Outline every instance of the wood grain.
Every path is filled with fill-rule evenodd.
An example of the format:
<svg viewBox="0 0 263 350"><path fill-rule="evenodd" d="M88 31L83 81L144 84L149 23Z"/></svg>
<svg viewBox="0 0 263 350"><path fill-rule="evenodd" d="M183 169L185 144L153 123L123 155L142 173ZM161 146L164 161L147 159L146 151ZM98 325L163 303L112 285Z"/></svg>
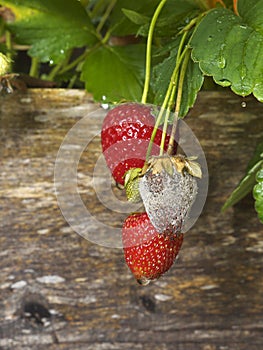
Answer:
<svg viewBox="0 0 263 350"><path fill-rule="evenodd" d="M99 245L82 238L65 221L58 206L54 188L54 167L58 150L67 132L81 119L99 108L84 91L52 89L34 89L16 93L0 98L0 142L1 147L0 212L0 349L35 350L71 350L118 350L122 349L141 350L259 350L263 348L263 229L254 212L253 199L249 196L224 213L219 212L224 201L241 178L257 143L263 136L263 106L252 98L241 99L228 92L202 92L186 120L198 138L205 152L209 170L209 194L202 214L192 229L186 234L180 257L170 271L157 281L145 287L138 285L126 267L121 249ZM90 184L95 162L101 153L99 136L96 136L82 155L78 167L80 194L89 211L99 220L113 227L121 227L122 221L127 214L112 211L104 207ZM87 137L100 128L101 119L91 118L80 137ZM106 230L97 234L108 239ZM122 199L120 191L113 189L114 193Z"/></svg>

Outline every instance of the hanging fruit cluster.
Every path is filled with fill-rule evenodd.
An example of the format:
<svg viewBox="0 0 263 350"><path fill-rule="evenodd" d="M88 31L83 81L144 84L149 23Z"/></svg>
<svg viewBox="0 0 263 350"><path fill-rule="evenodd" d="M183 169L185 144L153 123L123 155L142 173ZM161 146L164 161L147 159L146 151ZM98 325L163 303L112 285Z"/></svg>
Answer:
<svg viewBox="0 0 263 350"><path fill-rule="evenodd" d="M122 230L122 237L125 260L131 271L139 283L146 285L152 280L157 279L171 267L183 243L182 227L196 198L197 192L196 178L201 178L201 169L194 157L188 158L183 155L176 154L176 127L182 96L182 88L190 53L189 49L185 42L188 34L187 29L183 36L168 89L161 107L155 107L146 103L150 79L151 46L154 27L163 6L167 0L162 0L154 13L149 31L147 46L146 69L145 84L141 103L123 103L110 110L104 120L101 133L102 150L108 166L116 182L125 187L128 200L134 202L142 201L144 208L142 212L130 214L124 222ZM171 121L171 113L176 95L176 102Z"/></svg>

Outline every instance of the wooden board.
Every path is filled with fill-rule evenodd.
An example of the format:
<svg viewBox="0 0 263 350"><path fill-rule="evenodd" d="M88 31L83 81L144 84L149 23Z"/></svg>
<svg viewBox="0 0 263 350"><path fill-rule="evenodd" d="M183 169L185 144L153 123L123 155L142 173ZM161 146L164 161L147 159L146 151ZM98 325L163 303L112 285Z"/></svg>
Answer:
<svg viewBox="0 0 263 350"><path fill-rule="evenodd" d="M138 285L126 267L121 249L100 245L85 239L72 230L61 214L54 189L54 168L58 150L68 131L80 120L99 108L84 91L51 89L41 90L35 89L16 93L0 98L0 142L1 147L0 206L0 349L33 350L69 350L73 349L86 350L175 350L259 350L263 348L263 226L258 222L250 195L225 213L219 212L224 201L241 178L257 143L263 136L263 106L252 98L241 99L228 92L202 92L186 120L198 138L205 152L209 170L209 193L203 212L196 224L186 235L179 259L168 273L157 281L145 287ZM79 192L87 208L98 220L114 227L120 227L126 215L105 208L92 190L91 181L94 165L101 153L99 136L96 136L82 155L78 167L78 184ZM90 116L80 136L88 138L99 130L102 119ZM98 235L92 236L95 241L100 237L107 237L107 230L101 233L98 225ZM122 197L119 191L114 189L116 196Z"/></svg>

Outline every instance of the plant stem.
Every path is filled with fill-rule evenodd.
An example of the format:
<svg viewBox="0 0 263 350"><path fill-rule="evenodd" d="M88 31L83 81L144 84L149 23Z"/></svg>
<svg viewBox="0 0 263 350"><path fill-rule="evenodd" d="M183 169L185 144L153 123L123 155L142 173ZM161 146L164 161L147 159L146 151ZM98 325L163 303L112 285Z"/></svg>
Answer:
<svg viewBox="0 0 263 350"><path fill-rule="evenodd" d="M66 56L61 62L56 65L55 66L50 72L47 78L47 80L54 80L55 77L59 72L60 74L62 69L63 71L63 68L67 67L71 57L73 50L71 49L67 51Z"/></svg>
<svg viewBox="0 0 263 350"><path fill-rule="evenodd" d="M6 30L5 33L5 38L7 50L6 57L10 59L11 61L12 57L12 37L10 31Z"/></svg>
<svg viewBox="0 0 263 350"><path fill-rule="evenodd" d="M144 88L141 101L142 103L146 103L149 89L150 82L151 66L151 54L152 44L153 34L156 23L156 22L161 11L167 0L161 0L155 11L151 21L149 30L148 35L146 53L146 68L145 77Z"/></svg>
<svg viewBox="0 0 263 350"><path fill-rule="evenodd" d="M169 96L169 100L167 103L168 105L163 106L163 108L167 108L166 110L166 114L163 127L162 136L160 147L160 154L161 156L164 152L164 148L167 131L170 112L172 108L174 101L178 78L178 67L180 66L182 59L184 56L186 51L182 52L185 41L188 34L188 33L189 32L185 31L180 42L180 43L177 54L176 62L176 66L172 75L170 83L171 84L171 88L169 89L168 87L168 93L166 97L168 98Z"/></svg>
<svg viewBox="0 0 263 350"><path fill-rule="evenodd" d="M63 66L63 61L59 63L55 65L56 66L52 69L47 78L47 80L52 80L50 81L54 80L55 77Z"/></svg>
<svg viewBox="0 0 263 350"><path fill-rule="evenodd" d="M148 147L146 155L146 162L150 156L155 136L162 119L163 114L169 102L170 102L171 105L171 95L173 98L175 91L175 89L173 93L173 91L176 87L178 76L178 72L182 61L184 57L187 50L187 48L186 47L180 56L178 54L176 65L171 78L170 81L166 94L164 101L162 105L159 113L156 120L155 124ZM164 148L164 141L163 141L160 147L160 153L163 153L162 149ZM165 136L162 136L165 140ZM182 46L180 44L179 48ZM178 48L178 52L179 54L179 50Z"/></svg>
<svg viewBox="0 0 263 350"><path fill-rule="evenodd" d="M75 76L74 74L70 80L69 84L68 84L67 88L70 89L73 87L77 79L77 74L75 74Z"/></svg>
<svg viewBox="0 0 263 350"><path fill-rule="evenodd" d="M104 9L105 7L105 0L99 0L95 1L93 6L89 12L90 17L94 19L95 18L99 16L101 9Z"/></svg>
<svg viewBox="0 0 263 350"><path fill-rule="evenodd" d="M33 77L37 78L39 74L38 67L39 69L39 62L38 58L34 57L32 57L31 62L31 64L29 74L32 78Z"/></svg>
<svg viewBox="0 0 263 350"><path fill-rule="evenodd" d="M86 51L83 53L73 61L63 68L61 69L60 74L62 74L72 69L77 65L83 60L85 59L89 52L90 51Z"/></svg>
<svg viewBox="0 0 263 350"><path fill-rule="evenodd" d="M183 89L184 80L190 56L190 50L187 46L186 48L187 50L182 64L178 86L178 91L177 95L175 111L175 115L174 119L168 147L167 154L171 155L173 151L175 138L177 125L177 121L180 111Z"/></svg>
<svg viewBox="0 0 263 350"><path fill-rule="evenodd" d="M190 50L187 46L186 51L187 49L182 65L180 73L180 77L178 87L178 92L177 96L176 105L175 111L179 113L181 104L182 95L183 89L183 85L186 72L190 56Z"/></svg>
<svg viewBox="0 0 263 350"><path fill-rule="evenodd" d="M97 33L99 33L99 35L101 31L109 16L117 1L118 0L112 0L107 8L100 21L96 29Z"/></svg>
<svg viewBox="0 0 263 350"><path fill-rule="evenodd" d="M188 45L185 44L186 39L190 31L201 19L205 15L205 11L198 16L192 19L177 35L183 35L178 49L175 68L172 74L168 88L162 105L159 113L157 117L148 147L146 155L146 164L150 156L154 140L159 126L161 122L165 109L166 111L160 147L160 155L162 155L164 151L164 147L168 124L170 111L172 108L176 91L177 84L178 78L178 73L182 62L188 51L188 56L184 61L182 69L184 74L180 73L180 79L181 83L179 83L178 90L176 105L177 106L173 123L173 126L169 142L167 153L171 154L173 150L176 131L176 127L178 115L178 111L180 110L181 100L182 94L183 82L189 58L190 54ZM142 100L142 102L146 102L147 91L145 94L145 100ZM189 43L191 39L190 36Z"/></svg>
<svg viewBox="0 0 263 350"><path fill-rule="evenodd" d="M206 1L202 0L195 0L195 2L199 8L201 8L203 10L208 10L209 8L209 6Z"/></svg>

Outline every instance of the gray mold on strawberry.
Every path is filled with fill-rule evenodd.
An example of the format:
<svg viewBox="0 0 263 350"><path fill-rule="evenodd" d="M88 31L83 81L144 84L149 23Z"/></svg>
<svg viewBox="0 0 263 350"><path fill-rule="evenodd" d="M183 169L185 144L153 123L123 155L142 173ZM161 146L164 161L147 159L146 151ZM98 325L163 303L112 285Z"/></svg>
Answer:
<svg viewBox="0 0 263 350"><path fill-rule="evenodd" d="M186 167L177 167L175 162L171 161L171 157L156 157L152 163L150 160L150 166L144 175L141 179L139 186L140 193L147 213L151 221L157 232L162 233L169 231L176 233L180 232L189 214L191 208L196 198L198 189L197 183L195 177L188 172Z"/></svg>

